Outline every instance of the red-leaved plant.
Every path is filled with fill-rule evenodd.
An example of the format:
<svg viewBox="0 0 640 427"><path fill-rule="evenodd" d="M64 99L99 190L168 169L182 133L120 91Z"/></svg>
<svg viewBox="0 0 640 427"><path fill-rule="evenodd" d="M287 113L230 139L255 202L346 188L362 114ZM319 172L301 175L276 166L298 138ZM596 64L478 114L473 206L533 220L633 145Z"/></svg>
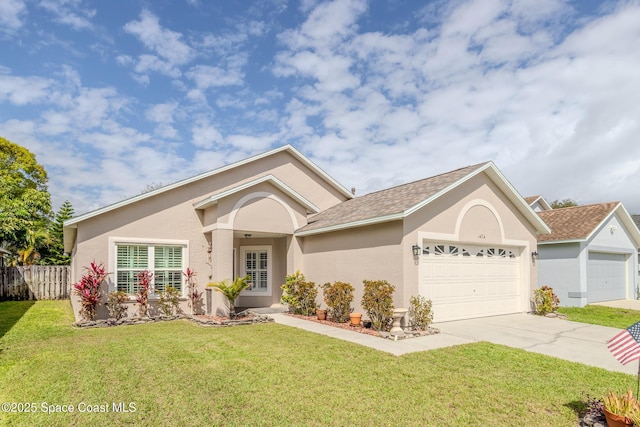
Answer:
<svg viewBox="0 0 640 427"><path fill-rule="evenodd" d="M197 283L195 276L198 274L196 272L187 267L186 271L182 273L185 277L185 282L190 303L191 313L192 315L196 314L196 307L200 302L203 295L196 287Z"/></svg>
<svg viewBox="0 0 640 427"><path fill-rule="evenodd" d="M84 267L85 273L81 278L79 282L73 285L75 294L80 296L82 306L80 313L85 320L91 321L95 319L96 308L100 300L101 294L100 284L105 280L109 273L106 273L105 269L102 263L98 264L95 261L91 262L89 267Z"/></svg>
<svg viewBox="0 0 640 427"><path fill-rule="evenodd" d="M140 317L148 316L148 301L149 291L151 286L151 282L154 274L148 271L149 270L145 270L140 272L136 273L138 291L136 295L136 300L139 305L139 313Z"/></svg>

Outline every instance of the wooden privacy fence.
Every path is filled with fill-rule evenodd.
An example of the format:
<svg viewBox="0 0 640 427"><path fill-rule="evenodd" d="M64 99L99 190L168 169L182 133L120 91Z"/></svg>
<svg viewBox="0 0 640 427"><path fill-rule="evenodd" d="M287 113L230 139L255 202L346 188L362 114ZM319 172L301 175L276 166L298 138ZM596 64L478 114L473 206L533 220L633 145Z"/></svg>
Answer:
<svg viewBox="0 0 640 427"><path fill-rule="evenodd" d="M69 298L71 292L70 273L70 266L46 266L34 265L33 266L5 267L0 268L0 301L5 300L42 300L65 299Z"/></svg>

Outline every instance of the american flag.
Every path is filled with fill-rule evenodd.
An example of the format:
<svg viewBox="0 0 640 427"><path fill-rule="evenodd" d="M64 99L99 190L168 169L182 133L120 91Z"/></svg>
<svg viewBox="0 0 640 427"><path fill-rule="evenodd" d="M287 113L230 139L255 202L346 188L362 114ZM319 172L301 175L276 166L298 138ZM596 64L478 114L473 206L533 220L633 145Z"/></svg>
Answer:
<svg viewBox="0 0 640 427"><path fill-rule="evenodd" d="M634 360L640 359L640 322L637 322L616 335L610 340L608 342L608 347L609 349L617 360L624 365Z"/></svg>

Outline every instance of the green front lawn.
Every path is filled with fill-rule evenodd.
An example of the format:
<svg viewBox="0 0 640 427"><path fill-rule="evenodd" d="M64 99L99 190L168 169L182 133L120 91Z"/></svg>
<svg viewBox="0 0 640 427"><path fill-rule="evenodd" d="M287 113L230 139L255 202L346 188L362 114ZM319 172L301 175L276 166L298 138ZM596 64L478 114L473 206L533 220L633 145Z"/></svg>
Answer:
<svg viewBox="0 0 640 427"><path fill-rule="evenodd" d="M227 328L205 328L187 321L180 321L103 329L71 330L72 314L67 301L45 301L34 303L0 302L0 402L26 403L35 413L0 413L0 425L105 425L336 426L359 425L370 426L417 425L438 426L487 425L576 426L582 391L599 396L609 389L620 390L635 386L635 377L487 343L472 344L397 357L362 346L276 324L268 324ZM74 413L42 413L43 408L62 409L51 405L74 405ZM114 412L113 403L128 409L131 402L136 412ZM108 408L108 413L85 412Z"/></svg>
<svg viewBox="0 0 640 427"><path fill-rule="evenodd" d="M618 308L595 305L588 305L584 307L559 307L558 312L566 315L568 320L579 322L619 328L624 329L640 320L640 311Z"/></svg>

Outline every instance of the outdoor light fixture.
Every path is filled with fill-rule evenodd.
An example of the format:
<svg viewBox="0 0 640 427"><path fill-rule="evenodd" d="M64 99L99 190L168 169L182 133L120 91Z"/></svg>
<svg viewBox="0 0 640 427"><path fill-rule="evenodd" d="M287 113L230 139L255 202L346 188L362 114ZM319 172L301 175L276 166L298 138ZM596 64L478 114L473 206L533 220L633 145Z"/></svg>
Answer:
<svg viewBox="0 0 640 427"><path fill-rule="evenodd" d="M421 249L419 245L413 245L412 248L412 252L414 256L418 256L420 253Z"/></svg>
<svg viewBox="0 0 640 427"><path fill-rule="evenodd" d="M534 260L534 261L539 259L539 255L537 251L533 251L531 254L532 256L532 260Z"/></svg>

